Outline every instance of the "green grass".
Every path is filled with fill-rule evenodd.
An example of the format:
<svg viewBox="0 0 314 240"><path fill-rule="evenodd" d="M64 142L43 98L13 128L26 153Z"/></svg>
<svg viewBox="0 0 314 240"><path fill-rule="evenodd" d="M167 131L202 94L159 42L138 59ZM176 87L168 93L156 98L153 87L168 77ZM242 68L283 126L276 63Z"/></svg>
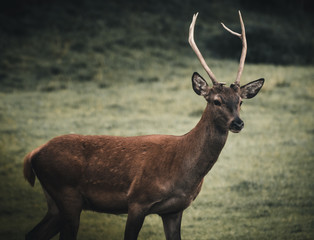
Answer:
<svg viewBox="0 0 314 240"><path fill-rule="evenodd" d="M191 130L199 120L206 102L194 93L191 86L191 74L197 70L203 77L208 78L187 43L187 30L193 13L203 8L192 7L191 3L179 7L180 1L170 1L164 6L157 6L157 10L148 4L138 9L132 3L128 12L114 1L105 7L97 1L83 5L86 10L82 16L78 6L64 3L53 4L51 9L43 9L46 5L27 8L26 14L9 27L23 31L20 35L12 36L6 32L0 40L1 53L0 62L0 239L21 239L46 213L46 204L39 183L32 189L22 177L22 160L26 153L56 136L69 133L121 135L166 134L181 135ZM195 201L184 213L182 225L182 239L314 239L314 119L314 66L288 66L265 64L246 64L242 79L242 85L263 76L266 80L265 85L256 98L244 102L241 114L246 126L241 133L230 135L218 161L206 177L201 193ZM238 63L238 55L229 60L218 60L211 57L210 33L218 34L219 20L226 19L226 23L238 24L237 14L238 2L234 1L226 8L221 6L215 1L202 5L205 9L210 8L213 15L200 14L196 31L197 39L206 59L219 81L230 83L235 79ZM78 239L122 239L126 217L88 212L83 212ZM261 23L274 27L284 21L284 15L266 14L244 9L245 20L251 28ZM147 216L139 239L164 239L161 219L157 216ZM295 17L281 26L292 24L288 32L296 26ZM272 54L272 48L266 49L261 50L266 54ZM249 41L249 49L254 46L254 41ZM54 12L59 12L57 19ZM279 54L276 61L281 59Z"/></svg>

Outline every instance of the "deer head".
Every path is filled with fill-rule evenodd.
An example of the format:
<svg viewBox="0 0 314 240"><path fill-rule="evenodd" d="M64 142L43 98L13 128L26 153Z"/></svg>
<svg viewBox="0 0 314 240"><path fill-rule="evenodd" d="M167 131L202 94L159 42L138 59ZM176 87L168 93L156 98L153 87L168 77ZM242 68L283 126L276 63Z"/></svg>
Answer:
<svg viewBox="0 0 314 240"><path fill-rule="evenodd" d="M240 11L239 10L239 15L242 33L240 34L233 31L228 28L222 23L223 27L232 34L239 37L242 41L242 50L238 72L235 82L230 85L230 87L224 87L225 83L221 83L217 81L215 76L206 63L194 40L194 30L195 24L198 14L194 14L192 22L190 26L189 35L189 41L190 45L200 61L203 67L209 76L214 86L210 88L205 79L195 72L192 77L192 85L195 92L205 98L211 111L214 116L214 122L217 127L230 130L232 132L237 133L241 131L244 126L243 121L239 118L239 113L243 98L244 99L250 99L257 95L257 94L264 84L264 79L259 79L240 87L240 80L244 67L247 50L247 44L244 25Z"/></svg>

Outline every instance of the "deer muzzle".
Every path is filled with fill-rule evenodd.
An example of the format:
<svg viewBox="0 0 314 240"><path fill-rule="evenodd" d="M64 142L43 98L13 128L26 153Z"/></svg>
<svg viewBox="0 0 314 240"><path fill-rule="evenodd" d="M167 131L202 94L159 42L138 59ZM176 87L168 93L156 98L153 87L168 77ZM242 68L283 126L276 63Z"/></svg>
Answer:
<svg viewBox="0 0 314 240"><path fill-rule="evenodd" d="M236 117L231 123L229 129L230 131L234 133L238 133L242 130L244 126L244 122L238 117Z"/></svg>

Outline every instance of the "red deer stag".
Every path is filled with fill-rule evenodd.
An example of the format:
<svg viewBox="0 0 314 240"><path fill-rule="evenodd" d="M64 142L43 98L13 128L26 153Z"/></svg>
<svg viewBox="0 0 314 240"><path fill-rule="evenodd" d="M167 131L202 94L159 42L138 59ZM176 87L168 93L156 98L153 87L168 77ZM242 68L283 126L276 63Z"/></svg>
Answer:
<svg viewBox="0 0 314 240"><path fill-rule="evenodd" d="M60 238L65 240L76 239L79 226L81 210L88 210L116 214L128 214L124 235L124 240L132 240L137 238L145 218L149 214L158 214L162 218L166 240L177 240L181 239L180 233L182 213L199 194L205 176L213 166L226 142L229 130L235 133L239 133L245 125L239 116L240 107L243 99L253 98L259 91L263 85L264 79L257 80L240 87L240 78L243 70L247 48L244 24L239 11L242 34L235 33L223 25L227 30L241 39L243 47L238 72L235 81L229 88L218 82L208 66L194 41L194 30L197 14L193 17L189 33L189 43L211 79L213 86L209 87L207 83L197 72L192 75L192 85L195 92L205 98L207 105L199 122L193 130L183 136L161 135L137 136L133 137L64 135L54 138L31 152L24 158L24 177L33 186L35 182L35 175L39 179L46 197L49 211L38 225L26 235L26 239L49 239L60 232Z"/></svg>

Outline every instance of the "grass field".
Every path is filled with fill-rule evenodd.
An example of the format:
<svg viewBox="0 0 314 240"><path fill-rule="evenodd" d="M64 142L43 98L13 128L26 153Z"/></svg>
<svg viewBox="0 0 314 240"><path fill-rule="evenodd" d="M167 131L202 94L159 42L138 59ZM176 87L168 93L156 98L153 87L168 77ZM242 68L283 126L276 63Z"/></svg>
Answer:
<svg viewBox="0 0 314 240"><path fill-rule="evenodd" d="M10 43L1 60L0 83L0 238L9 240L20 239L42 218L46 211L45 201L38 181L33 189L24 180L22 174L22 160L26 153L56 136L69 133L119 135L128 136L159 133L163 134L182 135L192 129L200 118L206 102L194 93L191 87L190 77L195 70L207 77L186 42L186 31L171 27L164 37L158 37L167 25L171 26L171 18L162 19L151 13L146 23L142 23L143 15L132 18L132 33L127 31L119 21L117 27L109 28L114 18L109 16L109 23L96 22L100 30L88 29L95 32L93 37L83 39L80 35L65 35L58 25L25 37L22 44ZM182 225L182 239L314 239L314 114L314 66L258 64L248 63L245 67L241 84L263 77L267 80L262 90L255 99L244 101L241 114L246 126L240 134L230 134L219 160L206 177L201 193L195 201L184 213ZM121 216L84 212L82 216L78 239L122 239L126 215ZM207 61L219 80L230 83L234 80L238 65L238 55L231 60L213 58L204 50ZM161 219L157 216L148 216L140 233L140 239L164 239ZM198 40L203 49L209 47L201 44L204 35L209 28L202 19ZM149 24L163 21L163 25L155 29L155 38L147 35ZM180 25L188 28L191 14ZM175 36L173 42L165 48L171 36ZM247 16L253 16L253 12L249 12ZM126 43L125 36L131 41ZM249 42L249 47L255 42Z"/></svg>

